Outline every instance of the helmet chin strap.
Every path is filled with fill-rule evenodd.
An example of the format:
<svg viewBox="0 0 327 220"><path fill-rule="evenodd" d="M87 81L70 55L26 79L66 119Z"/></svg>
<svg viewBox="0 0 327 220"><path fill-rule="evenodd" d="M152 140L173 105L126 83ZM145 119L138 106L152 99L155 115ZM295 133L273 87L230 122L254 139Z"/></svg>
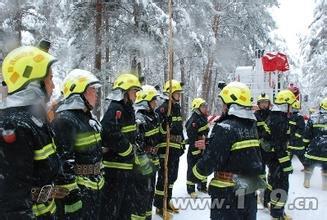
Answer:
<svg viewBox="0 0 327 220"><path fill-rule="evenodd" d="M87 110L91 111L93 108L91 104L90 106L90 104L85 97L84 94L81 94L81 98L82 98L84 102L86 107L87 107Z"/></svg>
<svg viewBox="0 0 327 220"><path fill-rule="evenodd" d="M40 88L42 92L43 92L45 97L45 101L46 103L49 102L51 97L49 96L46 90L45 84L44 80L41 80L40 83Z"/></svg>

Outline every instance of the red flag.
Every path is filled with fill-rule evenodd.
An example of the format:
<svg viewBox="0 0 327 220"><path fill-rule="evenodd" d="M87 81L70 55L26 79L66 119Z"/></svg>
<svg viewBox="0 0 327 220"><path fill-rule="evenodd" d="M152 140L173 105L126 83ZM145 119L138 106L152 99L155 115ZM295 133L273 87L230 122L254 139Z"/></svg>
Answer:
<svg viewBox="0 0 327 220"><path fill-rule="evenodd" d="M289 66L288 62L287 57L286 55L280 52L268 52L270 53L266 53L262 58L262 62L264 71L267 72L271 72L275 71L284 72L288 70L289 70Z"/></svg>

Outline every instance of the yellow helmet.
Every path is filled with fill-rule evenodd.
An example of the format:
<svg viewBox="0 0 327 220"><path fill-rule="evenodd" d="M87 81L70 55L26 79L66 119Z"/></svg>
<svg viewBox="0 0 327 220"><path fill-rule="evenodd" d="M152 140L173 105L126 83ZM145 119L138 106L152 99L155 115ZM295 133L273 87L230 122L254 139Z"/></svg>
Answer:
<svg viewBox="0 0 327 220"><path fill-rule="evenodd" d="M69 97L70 95L75 94L80 94L84 93L88 86L94 85L98 87L100 87L100 82L97 77L90 72L85 70L78 69L74 69L68 74L64 80L63 85L63 90L62 88L63 94L65 99Z"/></svg>
<svg viewBox="0 0 327 220"><path fill-rule="evenodd" d="M292 105L292 108L298 110L302 109L301 108L301 104L300 101L296 100Z"/></svg>
<svg viewBox="0 0 327 220"><path fill-rule="evenodd" d="M235 81L230 83L223 88L219 94L219 96L225 104L235 104L246 107L252 107L252 96L249 87L242 83L238 82Z"/></svg>
<svg viewBox="0 0 327 220"><path fill-rule="evenodd" d="M193 98L192 105L192 110L199 108L200 108L201 105L206 103L206 101L204 99L200 98L195 98L194 100Z"/></svg>
<svg viewBox="0 0 327 220"><path fill-rule="evenodd" d="M141 84L138 77L136 75L129 73L125 73L120 75L119 75L114 82L113 89L118 89L118 88L126 91L132 88L141 89Z"/></svg>
<svg viewBox="0 0 327 220"><path fill-rule="evenodd" d="M266 101L270 101L270 97L264 93L261 93L257 98L257 102Z"/></svg>
<svg viewBox="0 0 327 220"><path fill-rule="evenodd" d="M311 114L315 113L316 109L314 108L309 108L309 113Z"/></svg>
<svg viewBox="0 0 327 220"><path fill-rule="evenodd" d="M182 92L183 90L182 86L184 85L182 83L178 81L173 79L172 81L171 79L172 89L172 93L177 92ZM170 91L170 82L168 79L165 84L163 90L164 93L169 93Z"/></svg>
<svg viewBox="0 0 327 220"><path fill-rule="evenodd" d="M138 91L136 94L136 99L135 103L139 103L143 101L147 101L149 102L153 100L154 98L158 96L158 92L157 91L153 86L149 85L144 85L143 87L142 85L142 90Z"/></svg>
<svg viewBox="0 0 327 220"><path fill-rule="evenodd" d="M296 100L296 98L294 94L290 90L286 89L287 90L283 90L277 93L276 97L275 95L274 103L277 104L287 104L292 105Z"/></svg>
<svg viewBox="0 0 327 220"><path fill-rule="evenodd" d="M2 67L3 78L8 88L8 93L13 93L23 88L33 81L38 80L45 78L48 72L48 68L52 65L51 64L57 60L51 55L43 51L36 47L30 46L22 46L11 51L5 58L3 62Z"/></svg>
<svg viewBox="0 0 327 220"><path fill-rule="evenodd" d="M322 100L320 103L320 108L321 108L325 110L327 110L327 97L323 99Z"/></svg>

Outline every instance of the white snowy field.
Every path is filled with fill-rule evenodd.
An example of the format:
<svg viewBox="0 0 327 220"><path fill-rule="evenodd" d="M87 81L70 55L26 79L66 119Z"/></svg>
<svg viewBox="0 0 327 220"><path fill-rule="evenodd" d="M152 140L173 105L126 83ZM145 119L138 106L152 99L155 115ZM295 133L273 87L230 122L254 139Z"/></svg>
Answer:
<svg viewBox="0 0 327 220"><path fill-rule="evenodd" d="M302 166L298 159L294 156L293 161L293 165L294 171L292 175L290 175L290 186L288 202L286 212L295 220L302 220L313 219L318 220L323 219L327 219L327 191L322 191L321 186L322 181L320 168L315 168L311 181L311 188L307 189L303 187L303 172L301 172ZM186 173L187 169L186 152L181 158L180 162L178 179L175 183L173 193L173 197L189 197L186 190ZM174 220L189 220L210 219L210 212L209 205L204 205L205 209L198 209L194 210L189 207L184 210L181 210L179 214L175 214L173 217ZM257 217L258 220L271 220L270 216L267 210L258 210ZM308 209L304 210L300 207L309 207L310 204L317 205L317 209ZM153 220L160 220L161 218L157 215L155 215L153 209ZM201 193L198 197L205 198L211 198L206 194ZM294 203L296 208L291 209ZM261 204L257 206L260 208ZM207 199L206 202L211 200ZM302 199L306 197L306 200ZM202 204L197 207L201 207Z"/></svg>

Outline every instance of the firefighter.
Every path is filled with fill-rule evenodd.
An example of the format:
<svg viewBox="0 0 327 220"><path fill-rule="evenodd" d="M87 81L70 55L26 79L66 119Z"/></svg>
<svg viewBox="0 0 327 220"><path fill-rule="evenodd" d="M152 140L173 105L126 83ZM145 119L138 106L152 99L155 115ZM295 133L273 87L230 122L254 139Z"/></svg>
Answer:
<svg viewBox="0 0 327 220"><path fill-rule="evenodd" d="M305 128L305 122L304 118L299 112L301 108L301 102L297 101L293 103L292 108L292 114L289 120L290 134L288 148L287 148L290 153L290 159L292 160L293 155L296 155L302 164L304 163L304 151L305 147L303 141L303 135Z"/></svg>
<svg viewBox="0 0 327 220"><path fill-rule="evenodd" d="M97 100L97 89L101 86L99 80L89 71L78 69L73 69L66 77L63 82L63 99L58 107L56 111L56 116L52 123L52 127L54 132L54 141L56 145L58 153L64 165L64 174L58 178L58 182L72 193L61 201L63 205L63 212L60 217L64 216L70 219L98 219L101 199L101 191L104 185L104 178L101 173L102 149L100 134L101 130L101 126L96 117L92 115L91 110L95 107Z"/></svg>
<svg viewBox="0 0 327 220"><path fill-rule="evenodd" d="M125 73L118 76L114 82L113 88L112 92L108 95L109 104L108 108L101 122L102 126L101 136L104 148L103 163L105 174L105 184L103 192L103 196L101 212L100 216L104 219L133 219L144 218L144 210L136 210L136 205L145 201L138 201L134 187L134 179L133 166L134 152L136 141L137 129L133 104L135 101L137 91L141 90L141 85L138 77L132 74Z"/></svg>
<svg viewBox="0 0 327 220"><path fill-rule="evenodd" d="M271 151L271 156L265 163L267 164L269 171L268 178L268 182L271 187L272 192L270 194L270 214L273 219L291 219L291 217L285 214L284 208L286 203L289 186L289 175L293 170L290 158L288 154L287 147L288 137L289 139L288 131L289 129L288 120L292 110L292 105L296 100L295 95L289 90L283 90L278 92L274 100L274 104L268 117L266 123L270 131L270 135L264 138L264 142L266 146L267 151Z"/></svg>
<svg viewBox="0 0 327 220"><path fill-rule="evenodd" d="M192 175L192 168L203 155L204 149L197 146L204 141L206 141L209 131L209 127L207 118L208 112L208 106L205 100L201 98L195 98L192 102L192 112L193 112L191 116L186 123L185 127L187 132L189 148L188 147L187 161L188 165L187 174L187 181L186 183L187 187L187 191L191 198L196 198L197 194L195 191L195 187L196 183L192 182L190 178ZM201 183L197 185L198 191L202 192L207 193L207 179L204 179Z"/></svg>
<svg viewBox="0 0 327 220"><path fill-rule="evenodd" d="M306 150L305 157L305 168L304 173L305 171L304 182L304 187L309 188L310 186L310 181L314 167L320 164L322 172L322 189L327 191L327 144L326 146L327 138L327 98L324 98L320 103L319 111L311 116L306 126L304 137L305 144L308 145Z"/></svg>
<svg viewBox="0 0 327 220"><path fill-rule="evenodd" d="M159 117L155 111L157 107L157 103L158 93L156 89L152 86L148 85L143 85L141 91L137 92L135 105L137 128L138 126L137 142L143 152L145 152L152 161L152 167L149 168L145 176L141 176L140 180L138 184L140 189L141 194L144 199L143 203L140 203L141 208L145 209L145 215L147 220L151 220L152 216L152 205L154 196L155 184L156 172L159 167L159 159L157 154L158 148L158 144L160 143L161 133L163 129L161 124L159 120Z"/></svg>
<svg viewBox="0 0 327 220"><path fill-rule="evenodd" d="M54 57L38 48L30 46L24 46L11 51L5 58L2 65L3 78L8 90L8 96L1 107L0 122L0 219L53 219L56 209L54 198L61 198L68 194L64 189L53 185L55 179L58 173L60 165L58 157L51 139L52 136L47 119L45 106L51 95L54 87L52 80L52 73L51 66L56 61Z"/></svg>
<svg viewBox="0 0 327 220"><path fill-rule="evenodd" d="M202 157L192 169L193 177L194 181L200 182L214 171L214 176L209 185L209 193L211 197L211 219L256 219L257 204L255 191L258 189L263 181L260 177L262 170L262 165L256 123L256 119L252 111L252 102L251 91L245 84L238 82L231 82L222 89L219 96L223 102L223 112L224 118L215 124L207 147Z"/></svg>
<svg viewBox="0 0 327 220"><path fill-rule="evenodd" d="M167 115L168 113L169 98L170 86L170 81L167 81L164 85L163 91L164 95L164 101L156 110L159 115L161 122L166 121L170 126L170 151L168 159L168 185L167 208L168 214L178 213L179 211L170 201L172 197L172 192L174 183L177 179L178 174L179 160L180 157L184 152L183 121L182 121L180 101L181 93L183 90L183 84L176 80L171 80L172 103L171 110L171 115ZM164 161L166 150L167 145L166 140L166 132L162 132L164 133L160 144L158 152L160 161L160 168L158 172L158 176L155 193L154 204L156 208L156 213L161 216L163 216L164 185Z"/></svg>
<svg viewBox="0 0 327 220"><path fill-rule="evenodd" d="M256 117L257 120L257 124L258 134L260 141L260 147L262 157L263 169L263 173L261 176L267 183L267 188L263 191L260 192L260 194L259 198L264 208L268 208L268 205L270 200L271 186L268 182L266 176L266 162L268 162L272 157L272 153L268 146L268 149L266 148L267 144L264 139L268 139L271 133L269 128L265 122L270 113L270 109L271 105L270 97L266 94L265 93L261 93L257 98L257 105L259 109L254 113Z"/></svg>

